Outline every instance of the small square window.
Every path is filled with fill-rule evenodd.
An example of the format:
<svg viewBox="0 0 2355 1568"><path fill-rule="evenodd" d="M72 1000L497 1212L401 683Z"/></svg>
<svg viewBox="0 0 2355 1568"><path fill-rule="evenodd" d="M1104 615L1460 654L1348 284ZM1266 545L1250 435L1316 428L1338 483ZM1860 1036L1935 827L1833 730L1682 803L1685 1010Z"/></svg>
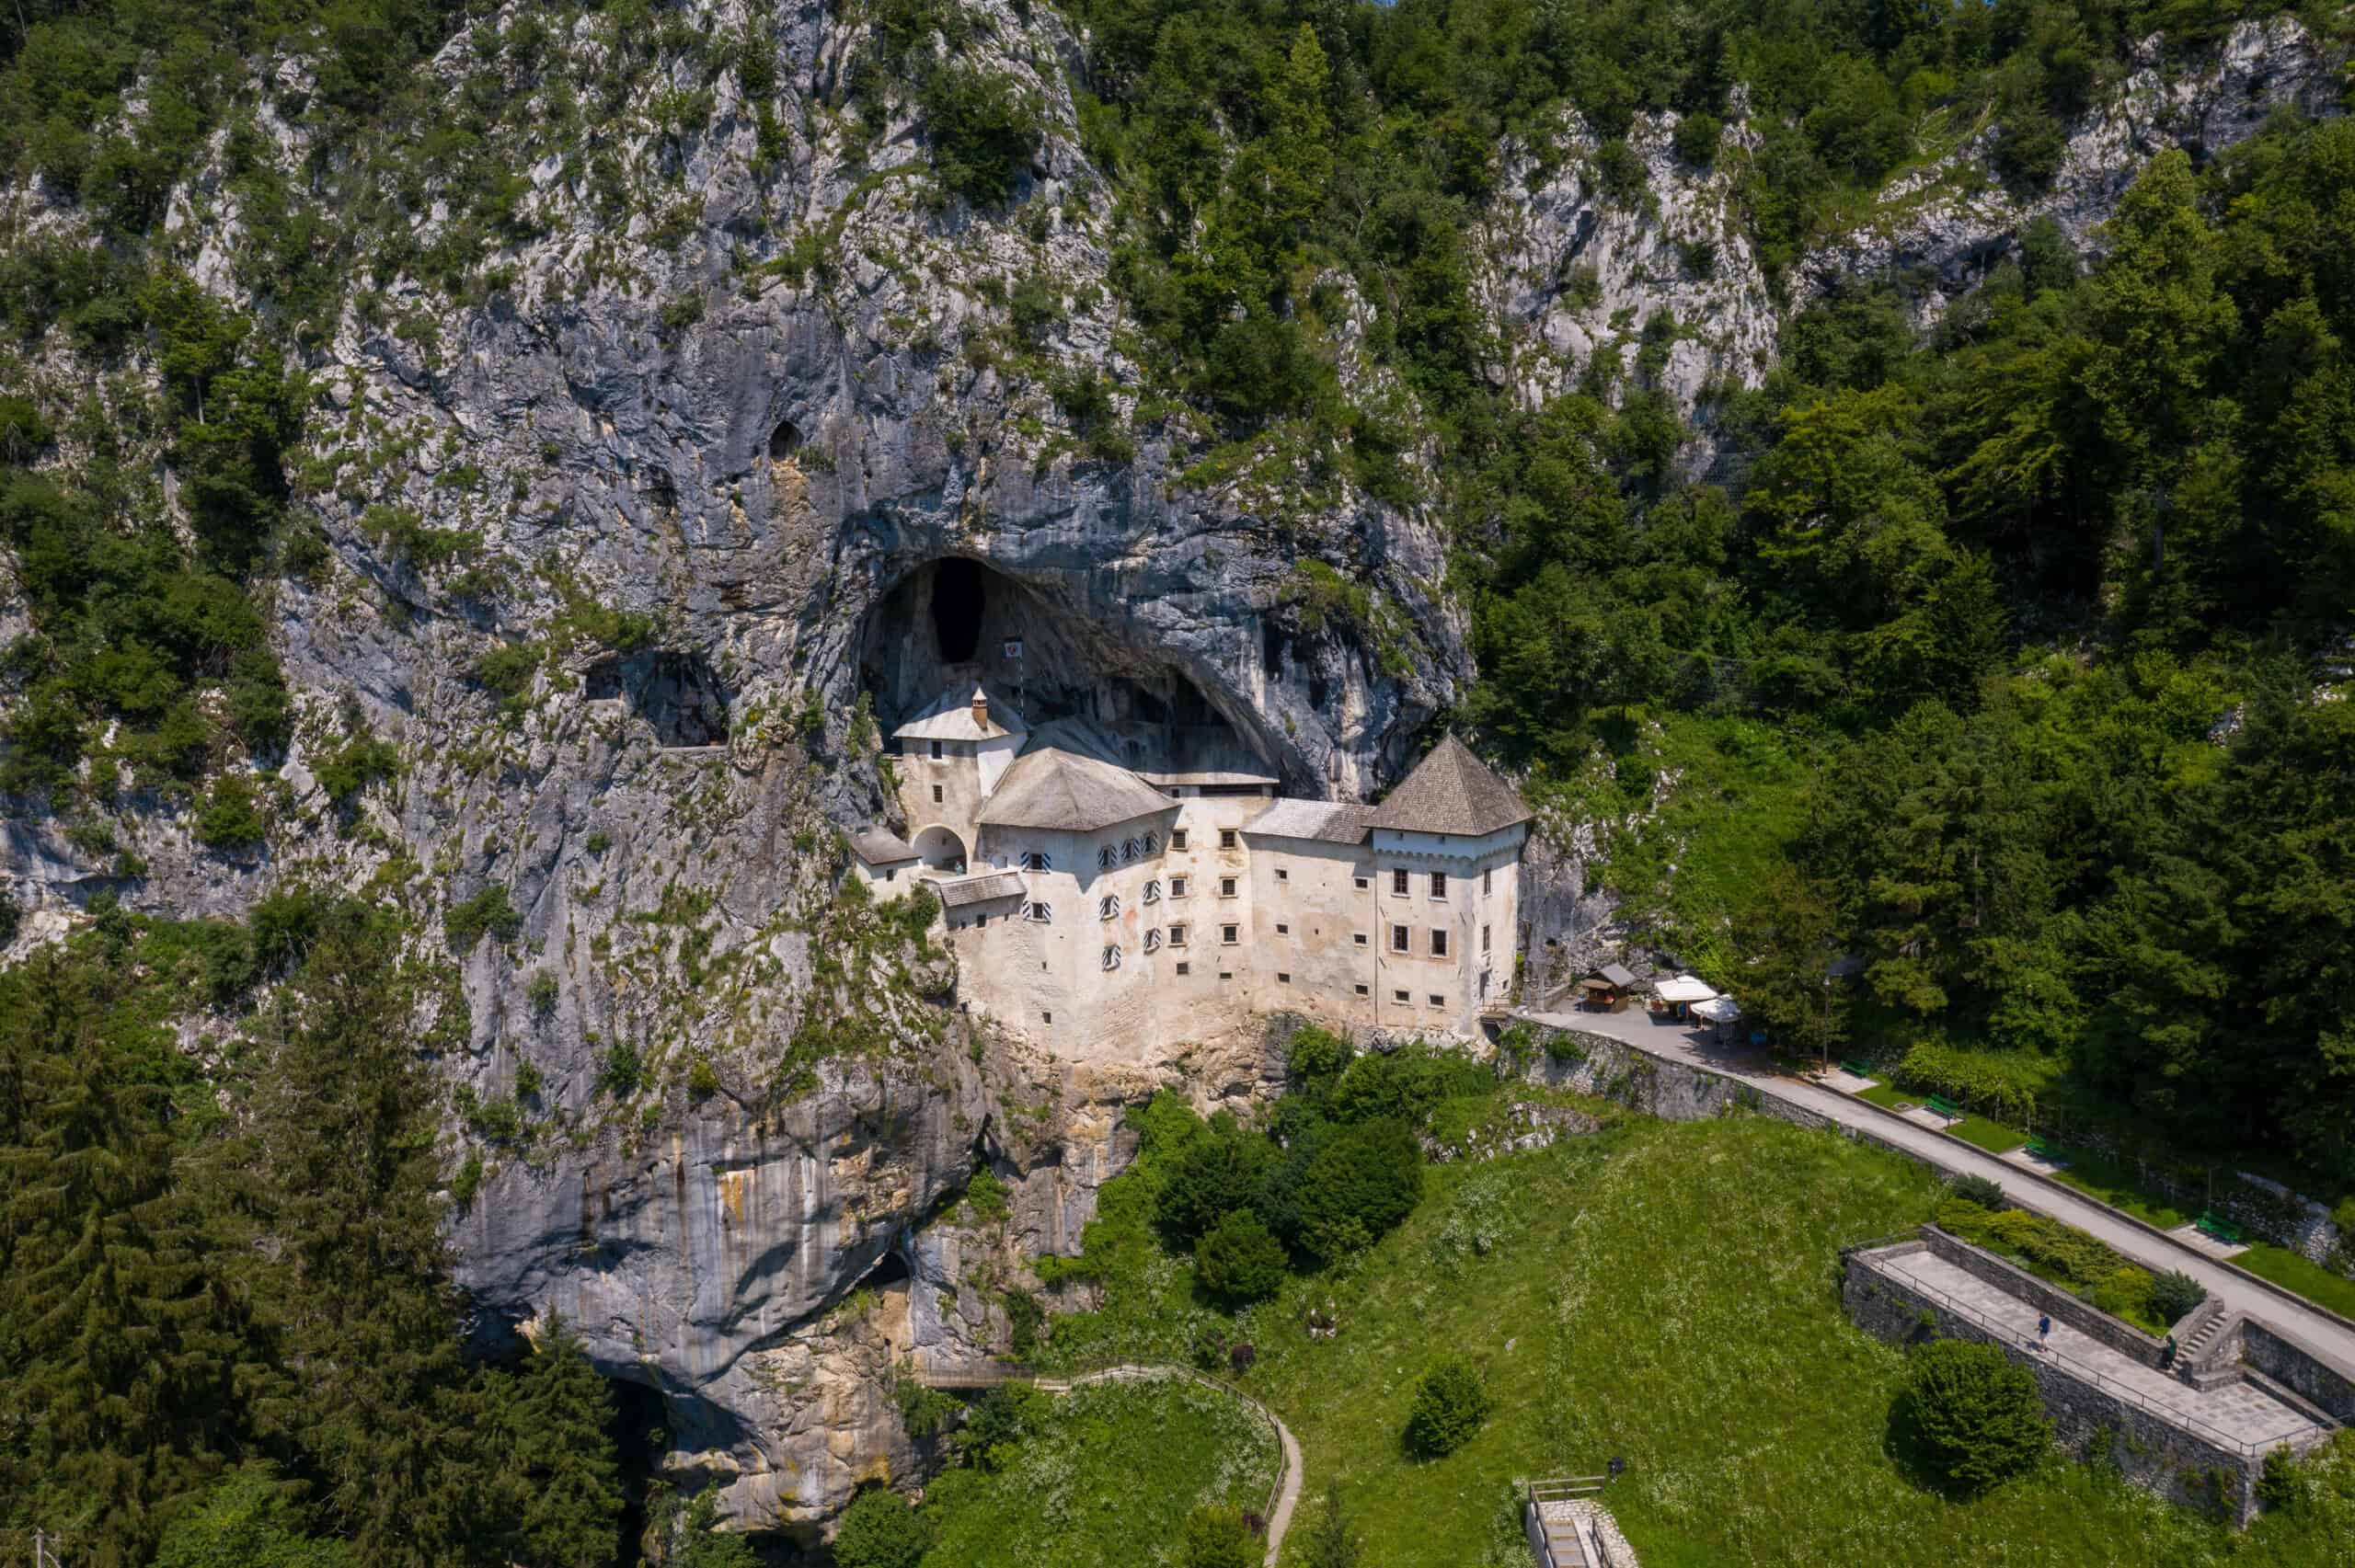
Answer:
<svg viewBox="0 0 2355 1568"><path fill-rule="evenodd" d="M1239 926L1235 924L1225 924L1221 927L1222 936L1221 940L1223 944L1236 944L1239 940Z"/></svg>
<svg viewBox="0 0 2355 1568"><path fill-rule="evenodd" d="M1237 847L1237 833L1234 829L1220 830L1220 849L1230 850Z"/></svg>
<svg viewBox="0 0 2355 1568"><path fill-rule="evenodd" d="M1407 926L1400 924L1392 927L1392 951L1402 954L1411 952L1411 944L1409 930Z"/></svg>
<svg viewBox="0 0 2355 1568"><path fill-rule="evenodd" d="M1182 946L1187 944L1188 937L1188 927L1182 923L1175 923L1168 928L1168 944L1173 946Z"/></svg>
<svg viewBox="0 0 2355 1568"><path fill-rule="evenodd" d="M1402 1005L1410 1003L1410 994L1408 990L1401 989L1394 991L1394 998L1396 1002Z"/></svg>
<svg viewBox="0 0 2355 1568"><path fill-rule="evenodd" d="M1276 926L1276 931L1279 935L1286 935L1290 934L1289 923L1280 922Z"/></svg>
<svg viewBox="0 0 2355 1568"><path fill-rule="evenodd" d="M1435 898L1443 898L1447 897L1447 874L1435 871L1430 874L1430 895Z"/></svg>
<svg viewBox="0 0 2355 1568"><path fill-rule="evenodd" d="M1291 973L1279 971L1276 977L1279 983L1287 985L1291 983Z"/></svg>
<svg viewBox="0 0 2355 1568"><path fill-rule="evenodd" d="M1175 966L1177 974L1180 976L1190 976L1190 962L1181 961Z"/></svg>
<svg viewBox="0 0 2355 1568"><path fill-rule="evenodd" d="M1369 995L1369 988L1366 984L1361 983L1354 987L1355 995L1361 997Z"/></svg>
<svg viewBox="0 0 2355 1568"><path fill-rule="evenodd" d="M1181 876L1174 876L1170 880L1170 897L1175 898L1182 898L1188 895L1188 877Z"/></svg>
<svg viewBox="0 0 2355 1568"><path fill-rule="evenodd" d="M1362 947L1369 945L1369 938L1366 933L1355 933L1353 936L1353 941L1356 945Z"/></svg>
<svg viewBox="0 0 2355 1568"><path fill-rule="evenodd" d="M936 784L931 786L932 800L934 804L941 804L944 799L944 790L942 785Z"/></svg>
<svg viewBox="0 0 2355 1568"><path fill-rule="evenodd" d="M1169 846L1172 851L1185 851L1188 846L1188 830L1183 829L1173 829L1170 834Z"/></svg>
<svg viewBox="0 0 2355 1568"><path fill-rule="evenodd" d="M1358 876L1353 877L1354 889L1361 891L1369 889L1371 885L1371 877L1364 876Z"/></svg>
<svg viewBox="0 0 2355 1568"><path fill-rule="evenodd" d="M943 750L943 743L936 738L929 743L931 760L941 760L944 754Z"/></svg>
<svg viewBox="0 0 2355 1568"><path fill-rule="evenodd" d="M1218 978L1223 981L1231 980L1233 978L1232 971L1222 971L1218 972Z"/></svg>
<svg viewBox="0 0 2355 1568"><path fill-rule="evenodd" d="M1445 1005L1443 997L1436 993L1430 993L1428 998L1429 1005L1434 1008L1440 1008Z"/></svg>
<svg viewBox="0 0 2355 1568"><path fill-rule="evenodd" d="M1409 872L1402 868L1393 870L1392 878L1392 889L1394 896L1406 896L1409 891Z"/></svg>
<svg viewBox="0 0 2355 1568"><path fill-rule="evenodd" d="M1237 893L1237 879L1234 877L1224 877L1221 879L1220 888L1221 896L1224 898L1235 898Z"/></svg>
<svg viewBox="0 0 2355 1568"><path fill-rule="evenodd" d="M1448 933L1444 929L1433 929L1430 933L1430 955L1437 957L1445 957L1449 952Z"/></svg>
<svg viewBox="0 0 2355 1568"><path fill-rule="evenodd" d="M1275 880L1279 883L1288 883L1289 874L1287 868L1278 867L1275 872Z"/></svg>

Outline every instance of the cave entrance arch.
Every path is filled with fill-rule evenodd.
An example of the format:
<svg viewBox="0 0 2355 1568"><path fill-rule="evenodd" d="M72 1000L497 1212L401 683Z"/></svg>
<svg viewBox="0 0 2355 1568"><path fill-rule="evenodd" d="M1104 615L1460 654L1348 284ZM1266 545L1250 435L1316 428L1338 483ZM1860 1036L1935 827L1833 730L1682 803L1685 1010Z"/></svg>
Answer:
<svg viewBox="0 0 2355 1568"><path fill-rule="evenodd" d="M977 654L989 601L982 566L966 557L949 557L939 562L931 584L930 614L941 660L953 664L971 662Z"/></svg>
<svg viewBox="0 0 2355 1568"><path fill-rule="evenodd" d="M957 833L945 826L936 824L924 829L915 835L913 843L920 860L927 866L937 870L962 873L969 864L966 847Z"/></svg>
<svg viewBox="0 0 2355 1568"><path fill-rule="evenodd" d="M654 1494L670 1447L670 1421L666 1400L659 1389L626 1379L607 1378L606 1384L613 1396L613 1413L605 1430L614 1446L623 1499L618 1525L617 1562L624 1568L636 1568L646 1562L644 1548Z"/></svg>
<svg viewBox="0 0 2355 1568"><path fill-rule="evenodd" d="M775 427L767 444L768 457L773 462L783 462L792 456L802 444L802 436L791 420L782 420Z"/></svg>

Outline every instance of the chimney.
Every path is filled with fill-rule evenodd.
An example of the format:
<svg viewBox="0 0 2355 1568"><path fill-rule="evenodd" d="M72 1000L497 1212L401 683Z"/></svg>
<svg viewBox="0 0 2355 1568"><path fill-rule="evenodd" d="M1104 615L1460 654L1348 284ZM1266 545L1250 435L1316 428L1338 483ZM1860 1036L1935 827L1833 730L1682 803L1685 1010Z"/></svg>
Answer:
<svg viewBox="0 0 2355 1568"><path fill-rule="evenodd" d="M977 684L971 698L971 715L976 727L986 733L990 726L988 702L984 691Z"/></svg>

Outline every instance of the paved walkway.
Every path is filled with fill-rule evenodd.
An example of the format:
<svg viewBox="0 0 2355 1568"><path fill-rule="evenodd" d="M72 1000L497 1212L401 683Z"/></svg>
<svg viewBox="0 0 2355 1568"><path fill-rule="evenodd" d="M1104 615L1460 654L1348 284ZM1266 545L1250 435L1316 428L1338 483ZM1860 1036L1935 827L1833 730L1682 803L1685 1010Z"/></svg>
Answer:
<svg viewBox="0 0 2355 1568"><path fill-rule="evenodd" d="M2267 1449L2283 1442L2301 1449L2326 1429L2256 1385L2239 1379L2203 1391L2143 1364L2057 1320L2040 1354L2073 1364L2081 1376L2089 1370L2103 1384L2130 1391L2136 1401L2191 1429ZM2039 1308L1927 1250L1876 1254L1878 1267L1959 1304L1959 1314L2026 1347L2038 1345Z"/></svg>
<svg viewBox="0 0 2355 1568"><path fill-rule="evenodd" d="M2198 1280L2227 1306L2276 1327L2355 1378L2355 1331L2331 1316L2222 1267L2205 1252L2144 1230L2097 1200L2044 1182L2023 1178L2024 1166L1959 1142L1869 1104L1776 1073L1762 1055L1744 1047L1719 1047L1707 1030L1652 1022L1646 1013L1533 1013L1526 1015L1538 1023L1606 1036L1654 1056L1706 1069L1856 1129L1951 1173L1982 1175L2003 1184L2012 1202L2086 1230L2121 1253L2155 1270L2177 1270Z"/></svg>

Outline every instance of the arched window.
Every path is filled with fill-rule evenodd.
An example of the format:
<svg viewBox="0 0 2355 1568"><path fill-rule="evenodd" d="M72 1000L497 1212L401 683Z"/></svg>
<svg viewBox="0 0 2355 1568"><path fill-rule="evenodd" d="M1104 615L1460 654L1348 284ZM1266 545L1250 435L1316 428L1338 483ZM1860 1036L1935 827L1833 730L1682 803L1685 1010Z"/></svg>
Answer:
<svg viewBox="0 0 2355 1568"><path fill-rule="evenodd" d="M1108 844L1099 848L1098 856L1099 869L1111 869L1117 864L1118 853L1115 846Z"/></svg>
<svg viewBox="0 0 2355 1568"><path fill-rule="evenodd" d="M1102 967L1107 971L1117 969L1121 964L1121 948L1117 944L1109 944L1103 949Z"/></svg>
<svg viewBox="0 0 2355 1568"><path fill-rule="evenodd" d="M1120 900L1117 895L1107 895L1099 900L1099 917L1107 921L1118 917L1120 912Z"/></svg>
<svg viewBox="0 0 2355 1568"><path fill-rule="evenodd" d="M1152 878L1144 884L1143 891L1143 901L1149 904L1159 901L1162 896L1162 884L1158 878Z"/></svg>
<svg viewBox="0 0 2355 1568"><path fill-rule="evenodd" d="M1051 905L1046 901L1028 901L1023 904L1021 912L1024 919L1040 923L1051 923L1052 919Z"/></svg>
<svg viewBox="0 0 2355 1568"><path fill-rule="evenodd" d="M1162 933L1158 928L1149 928L1145 933L1143 940L1143 948L1148 954L1157 951L1162 944Z"/></svg>

